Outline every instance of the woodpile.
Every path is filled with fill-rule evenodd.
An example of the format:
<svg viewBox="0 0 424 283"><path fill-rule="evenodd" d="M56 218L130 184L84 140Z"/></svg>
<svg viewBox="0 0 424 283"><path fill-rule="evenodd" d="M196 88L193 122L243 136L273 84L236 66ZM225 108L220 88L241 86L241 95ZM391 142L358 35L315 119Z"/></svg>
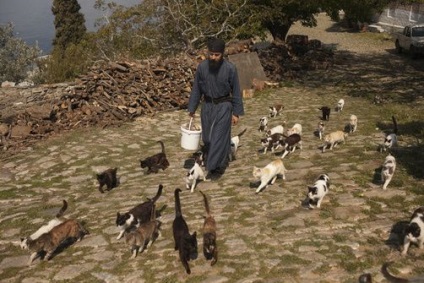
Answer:
<svg viewBox="0 0 424 283"><path fill-rule="evenodd" d="M111 62L93 66L88 73L78 78L74 83L43 86L32 88L28 88L24 91L18 90L22 97L22 101L18 101L19 94L11 100L1 96L2 92L0 88L0 98L4 106L0 107L0 146L4 150L27 146L39 140L55 134L81 127L98 126L102 127L115 126L143 115L153 115L158 111L177 109L186 109L196 68L199 61L198 57L179 56L171 59L152 58L148 60L133 62ZM319 69L325 69L332 64L332 53L322 49L319 41L308 41L302 36L302 40L293 40L297 46L271 44L261 49L253 49L253 42L249 40L232 44L227 51L234 52L245 52L256 51L266 74L270 81L277 82L284 80L300 77L304 71ZM293 49L300 44L303 48L308 47L305 53L301 54Z"/></svg>

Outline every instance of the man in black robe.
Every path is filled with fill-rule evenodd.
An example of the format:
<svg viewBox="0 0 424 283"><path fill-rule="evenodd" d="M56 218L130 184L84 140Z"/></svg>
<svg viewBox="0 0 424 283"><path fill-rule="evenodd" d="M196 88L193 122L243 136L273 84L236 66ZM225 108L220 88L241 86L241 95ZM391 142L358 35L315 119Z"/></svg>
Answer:
<svg viewBox="0 0 424 283"><path fill-rule="evenodd" d="M202 141L208 152L205 166L208 173L207 178L218 178L224 173L228 163L228 159L231 149L231 125L237 125L240 115L244 115L244 110L238 75L236 66L227 60L224 60L225 43L223 40L214 38L208 42L208 58L200 63L197 68L188 106L189 114L192 118L203 96L203 101L201 111Z"/></svg>

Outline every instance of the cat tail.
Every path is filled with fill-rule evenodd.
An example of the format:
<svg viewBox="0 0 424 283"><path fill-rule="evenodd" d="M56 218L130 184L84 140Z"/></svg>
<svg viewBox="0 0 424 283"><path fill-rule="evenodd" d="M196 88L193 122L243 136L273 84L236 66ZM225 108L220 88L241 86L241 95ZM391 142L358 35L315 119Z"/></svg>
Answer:
<svg viewBox="0 0 424 283"><path fill-rule="evenodd" d="M163 142L161 141L159 141L157 142L161 144L162 152L163 153L165 153L165 147Z"/></svg>
<svg viewBox="0 0 424 283"><path fill-rule="evenodd" d="M163 185L161 183L158 188L157 194L151 199L151 202L155 203L158 200L162 193L163 189Z"/></svg>
<svg viewBox="0 0 424 283"><path fill-rule="evenodd" d="M392 122L393 120L394 129L393 131L396 135L398 132L398 128L397 121L395 117L396 116L392 116Z"/></svg>
<svg viewBox="0 0 424 283"><path fill-rule="evenodd" d="M240 137L246 132L247 128L246 128L241 132L236 136Z"/></svg>
<svg viewBox="0 0 424 283"><path fill-rule="evenodd" d="M203 196L204 201L205 209L207 216L210 216L210 210L207 198L205 194L201 191L199 189L199 191Z"/></svg>
<svg viewBox="0 0 424 283"><path fill-rule="evenodd" d="M384 276L389 282L398 283L407 283L410 281L407 279L396 277L390 274L388 270L388 266L393 262L387 262L389 263L384 263L381 269L381 271Z"/></svg>
<svg viewBox="0 0 424 283"><path fill-rule="evenodd" d="M67 202L65 201L67 200L63 200L63 204L61 208L57 214L56 213L56 218L60 218L66 210L68 206Z"/></svg>
<svg viewBox="0 0 424 283"><path fill-rule="evenodd" d="M176 188L174 192L175 202L175 215L176 217L180 217L182 216L181 207L180 201L179 194L181 191L181 189L177 188L177 190Z"/></svg>

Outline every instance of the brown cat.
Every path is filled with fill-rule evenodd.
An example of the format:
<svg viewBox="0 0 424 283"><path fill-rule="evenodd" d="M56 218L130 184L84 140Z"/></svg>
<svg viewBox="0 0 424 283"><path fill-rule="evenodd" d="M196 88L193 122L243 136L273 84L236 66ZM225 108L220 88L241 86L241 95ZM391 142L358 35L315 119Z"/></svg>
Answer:
<svg viewBox="0 0 424 283"><path fill-rule="evenodd" d="M144 160L140 160L140 165L143 169L147 167L148 168L147 173L147 174L154 173L158 173L159 169L165 170L170 165L165 153L165 147L163 142L162 141L158 141L161 145L162 150L161 152L146 158Z"/></svg>
<svg viewBox="0 0 424 283"><path fill-rule="evenodd" d="M130 230L125 232L125 242L130 245L130 249L132 253L132 258L136 258L137 254L147 250L159 235L160 233L160 222L156 220L156 212L155 207L153 207L150 221L142 224L138 227L129 228Z"/></svg>
<svg viewBox="0 0 424 283"><path fill-rule="evenodd" d="M181 191L181 189L177 188L174 193L175 199L175 218L173 222L173 234L175 245L175 250L179 250L179 258L186 270L187 274L190 274L191 272L188 262L189 260L197 258L197 243L196 232L190 235L188 226L182 214L180 201L179 194Z"/></svg>
<svg viewBox="0 0 424 283"><path fill-rule="evenodd" d="M217 262L218 258L218 252L216 240L217 238L216 230L217 230L216 226L216 222L214 218L210 213L208 201L206 196L201 190L200 192L203 196L206 214L203 227L203 251L204 255L207 260L211 260L211 267Z"/></svg>
<svg viewBox="0 0 424 283"><path fill-rule="evenodd" d="M44 258L45 260L49 260L54 252L60 244L64 241L68 239L80 241L85 235L89 233L80 223L73 219L69 219L58 225L53 228L50 232L42 234L41 236L34 240L29 239L27 243L29 249L32 253L29 260L29 265L43 252L47 253Z"/></svg>
<svg viewBox="0 0 424 283"><path fill-rule="evenodd" d="M102 189L105 184L106 186L108 191L118 186L117 172L118 168L114 167L116 168L110 168L99 174L96 174L97 179L99 183L99 185L98 190L102 193L104 193L103 189Z"/></svg>

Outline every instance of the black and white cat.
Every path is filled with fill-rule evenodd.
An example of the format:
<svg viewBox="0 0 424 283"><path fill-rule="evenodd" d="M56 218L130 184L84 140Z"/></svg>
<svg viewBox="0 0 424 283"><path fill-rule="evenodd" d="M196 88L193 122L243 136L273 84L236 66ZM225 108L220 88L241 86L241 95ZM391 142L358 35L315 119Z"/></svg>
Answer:
<svg viewBox="0 0 424 283"><path fill-rule="evenodd" d="M253 176L256 180L260 180L260 184L256 190L256 194L261 192L269 183L273 185L276 179L277 179L278 175L282 175L283 180L287 179L285 174L287 171L281 159L277 159L265 166L265 167L261 168L254 166L253 169L253 173L252 171Z"/></svg>
<svg viewBox="0 0 424 283"><path fill-rule="evenodd" d="M308 186L308 193L309 207L312 208L317 207L315 208L320 208L323 199L326 194L327 194L330 187L330 179L328 175L326 174L321 174L317 179L314 184L313 186ZM314 206L314 203L316 203L316 206Z"/></svg>
<svg viewBox="0 0 424 283"><path fill-rule="evenodd" d="M381 151L387 151L387 150L397 146L398 139L397 138L398 129L396 117L392 116L393 125L394 125L393 133L388 134L385 138L382 146L381 147Z"/></svg>
<svg viewBox="0 0 424 283"><path fill-rule="evenodd" d="M191 189L191 193L192 191L193 193L196 186L198 180L201 180L206 181L206 177L205 173L198 162L198 160L195 160L193 167L190 169L186 176L186 187L187 189Z"/></svg>
<svg viewBox="0 0 424 283"><path fill-rule="evenodd" d="M281 147L282 147L282 145L284 138L283 134L279 133L276 133L268 137L264 138L261 139L261 145L263 148L263 154L267 154L265 153L269 150L271 150L272 153L273 152L277 149Z"/></svg>
<svg viewBox="0 0 424 283"><path fill-rule="evenodd" d="M350 116L349 123L349 133L353 133L357 130L358 120L357 116L353 114Z"/></svg>
<svg viewBox="0 0 424 283"><path fill-rule="evenodd" d="M388 155L387 155L384 162L382 166L381 173L381 180L383 184L383 189L386 190L388 185L390 182L395 172L396 168L396 161L395 157L390 154Z"/></svg>
<svg viewBox="0 0 424 283"><path fill-rule="evenodd" d="M411 243L416 243L421 250L424 246L424 206L416 209L412 215L408 226L405 231L405 234L403 246L402 255L406 255L408 251L408 249Z"/></svg>
<svg viewBox="0 0 424 283"><path fill-rule="evenodd" d="M182 214L179 194L182 190L178 188L174 190L175 204L175 217L172 225L174 241L175 245L175 250L179 250L179 258L185 269L188 275L191 271L188 262L192 260L197 258L198 254L197 234L198 233L194 232L190 234L188 226Z"/></svg>
<svg viewBox="0 0 424 283"><path fill-rule="evenodd" d="M285 139L284 144L284 149L283 153L281 157L282 159L290 153L294 152L297 147L299 146L300 149L302 149L302 143L301 136L298 134L292 134Z"/></svg>
<svg viewBox="0 0 424 283"><path fill-rule="evenodd" d="M317 126L317 132L320 139L321 141L322 139L324 134L325 128L325 123L324 123L320 121Z"/></svg>
<svg viewBox="0 0 424 283"><path fill-rule="evenodd" d="M153 199L150 199L145 202L139 204L125 213L121 214L117 212L116 224L120 231L119 235L117 237L118 240L122 238L125 232L125 230L131 226L139 226L140 224L148 222L151 218L151 214L156 202L161 195L163 188L162 184L160 184L157 193Z"/></svg>

